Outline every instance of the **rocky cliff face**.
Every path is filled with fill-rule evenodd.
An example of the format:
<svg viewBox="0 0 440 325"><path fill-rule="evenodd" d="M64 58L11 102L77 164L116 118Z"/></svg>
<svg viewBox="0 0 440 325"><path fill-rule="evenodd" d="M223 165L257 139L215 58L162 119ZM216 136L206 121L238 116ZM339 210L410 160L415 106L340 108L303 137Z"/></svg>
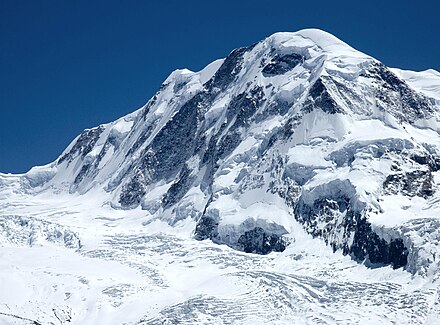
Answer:
<svg viewBox="0 0 440 325"><path fill-rule="evenodd" d="M296 243L291 231L294 223L299 222L308 233L325 241L328 245L372 266L391 265L395 268L404 267L413 272L429 272L439 251L438 246L430 252L415 239L427 233L403 231L415 223L436 223L440 210L440 195L437 190L440 155L439 119L440 99L440 76L435 72L413 73L390 69L378 61L355 50L331 35L318 30L304 30L294 33L277 33L254 45L234 50L224 59L215 61L199 72L179 69L170 75L153 98L142 108L114 122L84 131L53 164L33 169L20 177L20 192L65 191L87 196L102 190L114 209L143 209L145 213L174 225L189 217L193 221L195 239L207 239L250 253L266 254ZM422 87L425 73L431 73L431 87Z"/></svg>

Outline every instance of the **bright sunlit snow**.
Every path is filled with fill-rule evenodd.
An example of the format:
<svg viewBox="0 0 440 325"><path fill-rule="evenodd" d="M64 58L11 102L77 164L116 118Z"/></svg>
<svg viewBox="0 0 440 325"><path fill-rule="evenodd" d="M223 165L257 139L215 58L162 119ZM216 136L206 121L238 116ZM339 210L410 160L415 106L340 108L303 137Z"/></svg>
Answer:
<svg viewBox="0 0 440 325"><path fill-rule="evenodd" d="M433 70L418 72L391 69L323 31L310 29L292 33L277 33L252 46L234 50L227 58L214 61L197 73L186 69L174 70L144 107L118 120L83 131L54 162L19 175L0 174L0 324L436 324L440 318L439 272L440 268L440 74Z"/></svg>

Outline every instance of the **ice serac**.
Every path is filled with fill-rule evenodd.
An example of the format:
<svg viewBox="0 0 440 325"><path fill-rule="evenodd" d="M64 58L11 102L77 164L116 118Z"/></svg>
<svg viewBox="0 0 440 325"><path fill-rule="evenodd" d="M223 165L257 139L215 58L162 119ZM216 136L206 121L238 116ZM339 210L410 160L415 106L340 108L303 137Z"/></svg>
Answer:
<svg viewBox="0 0 440 325"><path fill-rule="evenodd" d="M197 73L186 69L174 71L144 107L116 121L83 131L53 164L34 169L20 177L21 190L28 192L65 191L87 196L103 190L113 209L143 209L148 221L161 220L173 225L192 220L195 239L207 239L250 253L266 254L272 251L283 251L287 245L295 245L294 227L299 222L306 232L359 261L371 266L391 265L395 268L404 267L413 273L429 274L437 270L440 250L438 243L426 245L427 236L438 236L424 225L438 224L440 214L439 172L440 166L440 75L434 71L419 73L390 69L377 60L356 50L330 34L314 28L292 33L277 33L251 46L235 49L224 59L215 61Z"/></svg>

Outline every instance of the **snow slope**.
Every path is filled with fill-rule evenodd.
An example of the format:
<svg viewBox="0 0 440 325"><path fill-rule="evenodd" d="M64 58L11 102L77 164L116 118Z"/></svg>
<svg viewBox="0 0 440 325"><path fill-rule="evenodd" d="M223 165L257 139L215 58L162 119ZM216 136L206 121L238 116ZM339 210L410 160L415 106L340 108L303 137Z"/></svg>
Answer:
<svg viewBox="0 0 440 325"><path fill-rule="evenodd" d="M256 44L232 51L225 59L215 61L197 73L185 69L173 71L147 105L113 122L83 131L54 162L20 175L0 174L0 322L46 324L165 324L169 323L238 324L392 324L399 323L434 324L440 316L439 283L440 234L439 151L440 74L434 70L415 72L391 69L323 31L311 29L290 33L277 33Z"/></svg>
<svg viewBox="0 0 440 325"><path fill-rule="evenodd" d="M419 276L413 276L408 272L387 267L371 269L338 252L334 253L323 241L306 234L299 223L295 223L291 230L295 240L284 252L265 255L248 254L208 241L197 241L192 238L193 223L182 221L172 227L161 221L152 221L139 210L115 210L107 206L98 206L94 200L62 195L57 197L16 198L1 205L0 236L5 237L4 221L16 219L8 213L24 215L35 223L44 218L49 228L60 222L81 239L81 247L68 245L46 238L42 227L40 242L2 243L0 265L0 324L7 324L192 324L196 323L207 324L350 324L354 322L373 324L411 323L416 324L435 324L440 313L438 297L438 284ZM28 228L17 222L15 234L22 233L20 227Z"/></svg>

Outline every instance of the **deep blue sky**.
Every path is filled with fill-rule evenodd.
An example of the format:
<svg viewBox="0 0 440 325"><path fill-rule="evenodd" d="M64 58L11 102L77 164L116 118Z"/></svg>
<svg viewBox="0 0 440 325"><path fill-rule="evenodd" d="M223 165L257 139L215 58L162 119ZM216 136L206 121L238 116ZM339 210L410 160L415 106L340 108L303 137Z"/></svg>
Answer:
<svg viewBox="0 0 440 325"><path fill-rule="evenodd" d="M215 59L226 56L233 48L252 44L277 31L292 31L313 27L326 30L358 49L379 59L389 66L415 70L433 68L440 71L440 5L435 1L304 1L261 1L255 0L191 1L92 1L0 0L0 172L25 172L32 166L44 164L54 160L70 142L83 129L111 121L140 107L151 97L172 70L185 67L196 71Z"/></svg>

